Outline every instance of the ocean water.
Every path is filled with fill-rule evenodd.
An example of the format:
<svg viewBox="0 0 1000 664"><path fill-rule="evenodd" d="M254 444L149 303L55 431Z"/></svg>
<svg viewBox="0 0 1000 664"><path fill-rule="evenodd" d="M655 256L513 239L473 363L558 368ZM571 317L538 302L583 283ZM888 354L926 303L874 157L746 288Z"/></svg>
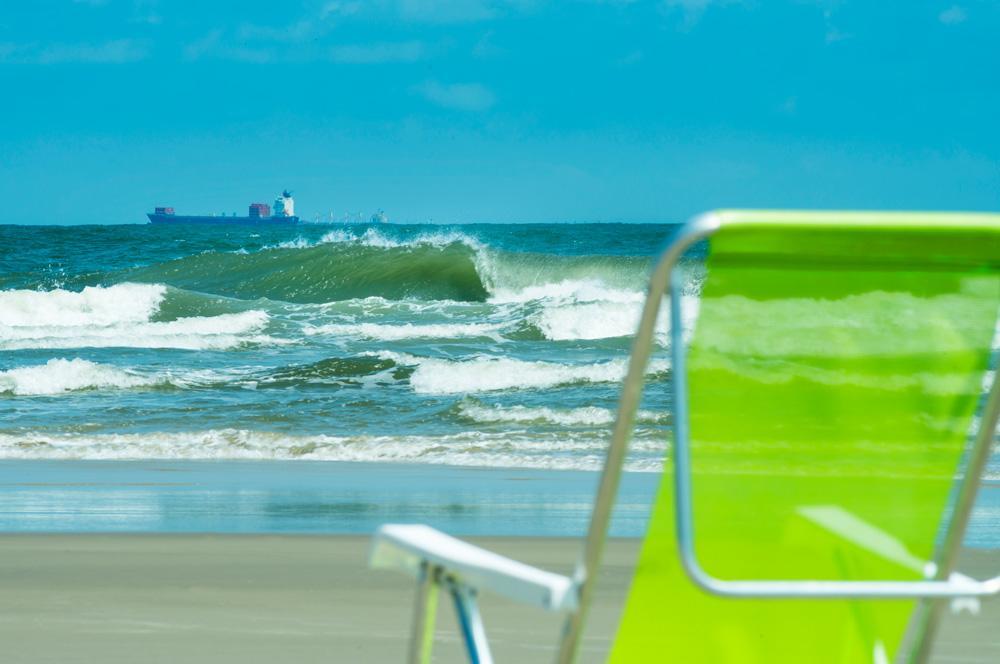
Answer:
<svg viewBox="0 0 1000 664"><path fill-rule="evenodd" d="M650 267L674 226L616 224L419 226L306 224L296 227L0 226L0 461L0 530L193 530L358 532L407 515L465 534L580 534L594 494L594 472L601 466ZM627 470L660 471L671 428L666 320L662 322ZM658 477L650 471L627 475L613 533L641 535ZM993 457L967 542L975 546L999 546L1000 459ZM687 259L692 281L683 301L688 314L695 313L703 250Z"/></svg>
<svg viewBox="0 0 1000 664"><path fill-rule="evenodd" d="M302 459L587 470L599 469L651 263L673 228L667 225L303 225L296 227L166 227L162 226L0 227L0 457L10 459ZM659 470L669 427L668 364L662 353L650 367L650 384L628 469Z"/></svg>

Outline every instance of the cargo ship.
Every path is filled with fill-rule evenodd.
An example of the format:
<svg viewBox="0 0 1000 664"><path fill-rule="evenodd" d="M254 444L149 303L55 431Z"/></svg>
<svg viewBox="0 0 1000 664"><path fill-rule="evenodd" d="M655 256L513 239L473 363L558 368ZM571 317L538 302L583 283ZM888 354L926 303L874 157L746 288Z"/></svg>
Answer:
<svg viewBox="0 0 1000 664"><path fill-rule="evenodd" d="M152 224L293 224L299 222L299 217L295 216L294 207L294 200L290 192L286 190L279 197L275 199L273 208L265 203L250 203L247 216L227 215L177 215L173 207L155 207L154 212L146 214Z"/></svg>

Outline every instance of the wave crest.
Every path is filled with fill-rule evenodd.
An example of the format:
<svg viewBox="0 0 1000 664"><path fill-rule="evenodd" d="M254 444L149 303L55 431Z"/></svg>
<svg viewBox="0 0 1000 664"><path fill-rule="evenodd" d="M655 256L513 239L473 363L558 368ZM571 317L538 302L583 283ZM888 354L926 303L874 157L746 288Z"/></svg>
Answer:
<svg viewBox="0 0 1000 664"><path fill-rule="evenodd" d="M329 324L307 329L306 335L321 335L358 337L382 341L394 341L410 339L489 338L500 341L499 333L502 326L496 324L478 323L381 324L375 323L357 323L355 324Z"/></svg>
<svg viewBox="0 0 1000 664"><path fill-rule="evenodd" d="M72 360L62 359L53 359L42 365L22 367L0 372L0 394L10 394L18 396L55 395L66 392L91 389L130 388L155 385L160 380L112 367L77 358Z"/></svg>
<svg viewBox="0 0 1000 664"><path fill-rule="evenodd" d="M145 322L159 309L166 293L166 287L160 284L124 283L109 287L94 286L86 287L78 292L59 289L47 291L21 290L0 291L0 328L101 326Z"/></svg>
<svg viewBox="0 0 1000 664"><path fill-rule="evenodd" d="M130 280L171 284L176 287L244 299L266 298L296 303L320 303L375 297L397 300L409 299L507 303L564 297L587 300L623 297L630 300L642 292L649 264L648 258L621 256L570 256L503 251L488 246L465 233L452 231L426 232L411 238L396 238L379 229L368 229L358 236L348 229L332 230L317 241L298 238L250 252L207 252L128 271L125 275Z"/></svg>
<svg viewBox="0 0 1000 664"><path fill-rule="evenodd" d="M78 435L0 434L0 459L77 459L100 460L165 459L267 459L413 463L522 468L598 470L603 462L608 439L605 435L566 437L560 434L529 434L488 433L472 431L440 435L358 435L354 436L300 435L239 429L220 429L187 432ZM636 471L658 471L662 466L664 443L659 440L635 440L632 449L642 457L630 460L625 469Z"/></svg>
<svg viewBox="0 0 1000 664"><path fill-rule="evenodd" d="M483 301L489 296L476 268L474 250L460 241L440 246L432 244L401 244L397 246L384 246L350 241L323 243L311 246L280 246L251 253L204 253L131 271L127 277L138 281L163 282L177 287L244 299L265 298L297 303L320 303L377 296L395 300L408 299Z"/></svg>
<svg viewBox="0 0 1000 664"><path fill-rule="evenodd" d="M161 284L124 283L106 287L88 287L79 292L61 290L43 291L0 291L0 350L100 347L166 348L196 350L223 350L251 343L283 343L262 333L269 321L269 315L260 309L209 316L192 316L163 321L153 320L175 292Z"/></svg>
<svg viewBox="0 0 1000 664"><path fill-rule="evenodd" d="M558 409L547 407L532 407L519 405L509 406L495 405L491 407L473 402L463 402L458 405L458 414L462 417L478 423L545 423L563 426L606 426L615 422L616 412L612 409L593 406L565 409ZM636 416L636 421L649 424L666 424L670 416L666 413L658 413L651 411L639 411Z"/></svg>
<svg viewBox="0 0 1000 664"><path fill-rule="evenodd" d="M626 359L612 360L597 363L572 365L541 361L532 361L503 357L479 357L467 360L454 360L418 357L402 353L384 351L374 355L395 361L399 365L416 367L408 379L415 393L441 395L527 389L546 389L577 384L618 382L624 378L627 367ZM665 372L669 365L665 360L654 360L650 365L650 374Z"/></svg>

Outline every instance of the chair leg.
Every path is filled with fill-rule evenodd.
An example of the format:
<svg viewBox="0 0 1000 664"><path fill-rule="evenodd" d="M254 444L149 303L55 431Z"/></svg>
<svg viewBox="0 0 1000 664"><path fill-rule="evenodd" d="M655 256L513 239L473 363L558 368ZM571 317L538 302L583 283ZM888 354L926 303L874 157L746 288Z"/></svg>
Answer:
<svg viewBox="0 0 1000 664"><path fill-rule="evenodd" d="M409 664L430 664L437 611L437 605L441 571L439 567L431 567L427 562L422 564L417 589L408 658Z"/></svg>
<svg viewBox="0 0 1000 664"><path fill-rule="evenodd" d="M471 664L494 664L486 636L485 629L479 609L475 590L462 584L452 582L448 585L454 602L459 625L469 658Z"/></svg>

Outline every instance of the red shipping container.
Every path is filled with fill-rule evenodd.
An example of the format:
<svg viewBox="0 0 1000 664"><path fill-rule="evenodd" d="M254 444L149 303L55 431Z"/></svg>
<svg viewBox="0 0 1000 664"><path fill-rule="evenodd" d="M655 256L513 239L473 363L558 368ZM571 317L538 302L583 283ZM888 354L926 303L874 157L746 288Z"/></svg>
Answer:
<svg viewBox="0 0 1000 664"><path fill-rule="evenodd" d="M264 203L252 203L249 208L249 217L270 217L270 206Z"/></svg>

